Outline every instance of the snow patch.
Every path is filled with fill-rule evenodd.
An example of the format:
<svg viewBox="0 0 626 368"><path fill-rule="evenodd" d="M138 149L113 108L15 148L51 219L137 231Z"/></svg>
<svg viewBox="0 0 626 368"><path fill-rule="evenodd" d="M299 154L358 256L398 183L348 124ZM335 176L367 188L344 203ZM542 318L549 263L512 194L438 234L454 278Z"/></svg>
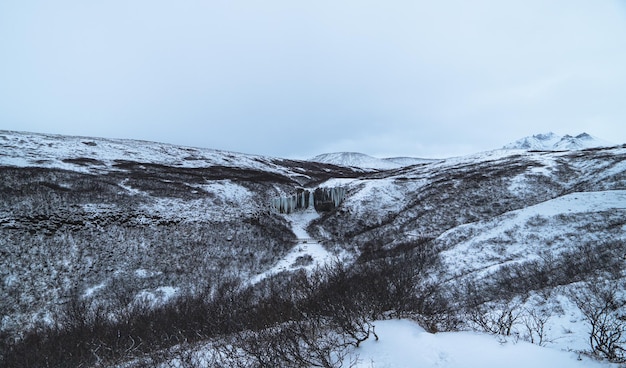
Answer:
<svg viewBox="0 0 626 368"><path fill-rule="evenodd" d="M170 286L162 286L157 288L152 291L144 290L138 293L135 298L137 301L141 301L147 303L150 307L155 307L163 304L175 296L178 292L179 288L174 287Z"/></svg>
<svg viewBox="0 0 626 368"><path fill-rule="evenodd" d="M105 287L106 285L106 283L103 283L96 285L86 289L84 293L83 294L83 298L87 298L91 297L99 290Z"/></svg>
<svg viewBox="0 0 626 368"><path fill-rule="evenodd" d="M159 275L163 273L159 271L152 271L144 269L138 269L134 271L134 275L138 278L143 279L154 277Z"/></svg>
<svg viewBox="0 0 626 368"><path fill-rule="evenodd" d="M238 203L244 203L249 202L254 195L250 191L250 190L230 180L218 180L207 184L197 185L189 185L191 186L199 188L209 193L215 194L227 202Z"/></svg>

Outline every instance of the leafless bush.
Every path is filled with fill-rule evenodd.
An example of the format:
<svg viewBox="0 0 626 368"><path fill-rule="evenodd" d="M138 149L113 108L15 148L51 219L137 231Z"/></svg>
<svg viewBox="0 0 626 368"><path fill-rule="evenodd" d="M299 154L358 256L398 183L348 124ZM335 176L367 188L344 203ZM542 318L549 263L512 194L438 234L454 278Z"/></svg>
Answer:
<svg viewBox="0 0 626 368"><path fill-rule="evenodd" d="M349 338L337 331L322 318L308 318L304 320L285 322L272 327L257 331L246 330L239 333L226 344L222 344L219 354L222 358L224 365L238 367L341 367L349 353L352 343Z"/></svg>
<svg viewBox="0 0 626 368"><path fill-rule="evenodd" d="M187 355L173 355L173 347L205 341L217 341L227 336L233 336L228 349L218 349L217 359L233 359L243 366L254 364L260 366L335 366L344 361L349 350L359 346L365 340L376 337L372 320L392 316L412 316L432 330L440 330L439 317L446 312L445 300L434 286L422 281L432 259L432 253L420 251L394 257L386 257L357 263L353 265L335 264L310 275L305 272L268 278L257 285L245 285L234 279L212 280L204 289L196 288L193 293L181 294L161 304L141 304L133 297L136 287L116 287L117 295L106 302L92 302L76 290L57 326L40 330L10 346L3 354L0 363L9 366L67 366L115 364L155 354L153 359L145 362L174 361L187 365L197 364Z"/></svg>
<svg viewBox="0 0 626 368"><path fill-rule="evenodd" d="M519 321L522 311L518 303L512 301L501 303L489 303L480 305L470 309L467 312L467 318L476 328L482 331L503 336L511 336L514 331L514 327Z"/></svg>
<svg viewBox="0 0 626 368"><path fill-rule="evenodd" d="M590 350L596 355L614 362L626 363L626 300L624 295L618 291L624 291L624 283L595 281L586 283L570 295L582 313L590 328L589 337Z"/></svg>
<svg viewBox="0 0 626 368"><path fill-rule="evenodd" d="M526 309L525 312L521 318L522 323L525 329L524 339L540 346L544 346L547 341L547 337L546 324L550 317L549 313L534 309Z"/></svg>

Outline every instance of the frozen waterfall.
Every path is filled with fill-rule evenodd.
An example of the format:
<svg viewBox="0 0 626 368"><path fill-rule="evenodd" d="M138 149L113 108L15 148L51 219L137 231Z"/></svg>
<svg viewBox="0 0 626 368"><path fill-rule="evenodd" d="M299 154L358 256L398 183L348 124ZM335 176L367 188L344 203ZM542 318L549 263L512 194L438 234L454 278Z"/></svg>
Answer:
<svg viewBox="0 0 626 368"><path fill-rule="evenodd" d="M280 213L288 214L295 211L308 209L312 204L316 211L329 211L339 206L345 198L347 192L345 188L341 187L336 187L332 188L318 188L313 191L302 189L298 189L297 193L293 195L285 197L280 197L272 199L270 205L271 209Z"/></svg>

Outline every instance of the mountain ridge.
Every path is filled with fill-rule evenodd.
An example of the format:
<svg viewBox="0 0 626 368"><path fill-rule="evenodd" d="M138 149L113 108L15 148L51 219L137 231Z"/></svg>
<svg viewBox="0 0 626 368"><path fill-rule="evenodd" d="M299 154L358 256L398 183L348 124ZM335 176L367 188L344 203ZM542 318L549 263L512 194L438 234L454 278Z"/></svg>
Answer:
<svg viewBox="0 0 626 368"><path fill-rule="evenodd" d="M615 144L593 136L587 133L582 133L576 136L566 135L561 136L551 132L538 134L519 139L502 147L501 149L510 150L525 150L554 151L575 150L615 146ZM330 153L320 154L308 160L311 161L349 167L356 167L364 169L387 170L398 169L409 166L430 163L439 160L435 159L427 159L412 157L401 157L379 158L358 152L336 152Z"/></svg>
<svg viewBox="0 0 626 368"><path fill-rule="evenodd" d="M568 134L561 136L549 131L549 133L537 134L525 137L503 146L503 149L547 150L574 150L592 148L615 146L615 144L593 136L585 132L575 136L568 135Z"/></svg>

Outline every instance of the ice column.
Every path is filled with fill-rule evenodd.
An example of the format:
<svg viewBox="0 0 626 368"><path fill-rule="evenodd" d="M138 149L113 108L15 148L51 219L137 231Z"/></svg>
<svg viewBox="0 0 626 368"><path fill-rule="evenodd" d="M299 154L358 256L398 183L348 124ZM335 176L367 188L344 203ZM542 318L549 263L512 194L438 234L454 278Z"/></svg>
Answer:
<svg viewBox="0 0 626 368"><path fill-rule="evenodd" d="M319 211L328 211L339 206L345 198L346 194L346 188L342 187L336 187L332 188L318 188L314 191L299 189L297 193L290 196L275 198L270 201L270 208L281 213L289 214L295 211L306 209L313 205L315 209Z"/></svg>

